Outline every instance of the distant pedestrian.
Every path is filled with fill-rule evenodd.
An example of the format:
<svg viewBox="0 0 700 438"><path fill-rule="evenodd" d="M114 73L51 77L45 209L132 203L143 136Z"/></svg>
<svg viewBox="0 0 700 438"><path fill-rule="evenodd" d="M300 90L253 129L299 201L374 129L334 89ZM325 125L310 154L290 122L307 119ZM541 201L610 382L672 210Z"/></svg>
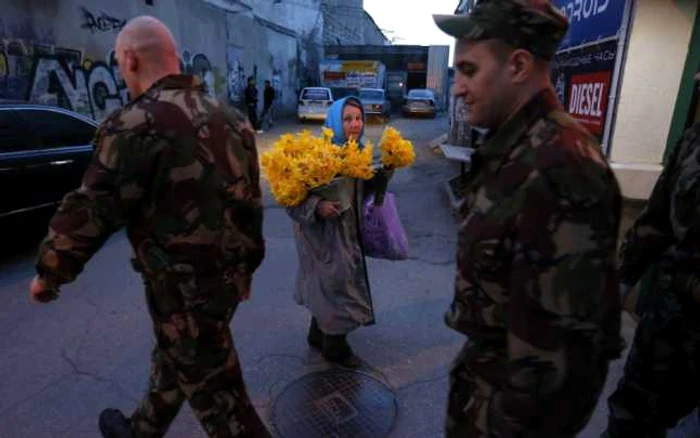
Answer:
<svg viewBox="0 0 700 438"><path fill-rule="evenodd" d="M277 97L275 88L270 84L272 83L268 80L265 81L264 96L264 107L261 119L262 119L261 125L264 125L266 120L268 124L268 129L271 129L274 124L275 108L275 104Z"/></svg>
<svg viewBox="0 0 700 438"><path fill-rule="evenodd" d="M262 132L257 113L258 103L258 90L256 86L255 78L251 76L248 79L248 84L245 90L245 100L247 111L248 118L253 127L258 133L262 133Z"/></svg>

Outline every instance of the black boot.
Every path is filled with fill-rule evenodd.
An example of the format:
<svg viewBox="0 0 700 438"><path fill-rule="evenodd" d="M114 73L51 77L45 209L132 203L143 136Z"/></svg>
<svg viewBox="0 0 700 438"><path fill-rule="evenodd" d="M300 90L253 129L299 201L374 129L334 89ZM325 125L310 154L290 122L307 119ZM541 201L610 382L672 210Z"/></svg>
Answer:
<svg viewBox="0 0 700 438"><path fill-rule="evenodd" d="M313 348L319 350L323 350L323 334L319 327L318 327L316 319L312 317L307 339L308 344Z"/></svg>
<svg viewBox="0 0 700 438"><path fill-rule="evenodd" d="M106 409L100 414L98 423L101 434L105 438L134 438L134 437L131 427L131 422L120 410L114 409Z"/></svg>
<svg viewBox="0 0 700 438"><path fill-rule="evenodd" d="M363 361L357 356L353 352L346 339L346 335L332 335L324 334L323 339L323 349L322 354L327 361L332 362L347 368L359 368L363 366Z"/></svg>

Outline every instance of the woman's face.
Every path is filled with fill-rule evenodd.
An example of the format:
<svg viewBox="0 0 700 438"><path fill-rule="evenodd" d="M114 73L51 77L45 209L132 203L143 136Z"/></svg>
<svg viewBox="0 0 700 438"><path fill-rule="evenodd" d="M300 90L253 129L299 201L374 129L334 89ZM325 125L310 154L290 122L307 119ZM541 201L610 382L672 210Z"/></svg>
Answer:
<svg viewBox="0 0 700 438"><path fill-rule="evenodd" d="M351 105L346 105L343 111L343 130L346 138L358 141L362 132L363 127L362 112L359 108Z"/></svg>

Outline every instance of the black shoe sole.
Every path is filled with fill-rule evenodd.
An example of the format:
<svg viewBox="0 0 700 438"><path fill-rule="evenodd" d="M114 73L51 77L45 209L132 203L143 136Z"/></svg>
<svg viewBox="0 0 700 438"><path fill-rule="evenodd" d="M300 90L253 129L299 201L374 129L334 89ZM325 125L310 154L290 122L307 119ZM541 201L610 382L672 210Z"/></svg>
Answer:
<svg viewBox="0 0 700 438"><path fill-rule="evenodd" d="M131 430L130 422L128 418L124 416L122 412L116 409L106 409L99 415L98 425L100 432L104 438L133 438L133 433Z"/></svg>
<svg viewBox="0 0 700 438"><path fill-rule="evenodd" d="M307 342L309 346L319 351L321 351L323 350L323 346L322 342L321 342L314 340L309 337L307 337Z"/></svg>

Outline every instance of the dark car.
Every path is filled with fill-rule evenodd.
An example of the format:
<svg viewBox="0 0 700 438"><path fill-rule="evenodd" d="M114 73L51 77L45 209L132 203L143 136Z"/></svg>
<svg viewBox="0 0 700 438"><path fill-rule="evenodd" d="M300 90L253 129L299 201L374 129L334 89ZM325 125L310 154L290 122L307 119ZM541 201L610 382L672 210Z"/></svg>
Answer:
<svg viewBox="0 0 700 438"><path fill-rule="evenodd" d="M372 115L381 117L385 122L389 119L391 110L391 105L385 94L384 90L379 88L361 88L359 91L359 97L364 107L365 112L368 116L372 116Z"/></svg>
<svg viewBox="0 0 700 438"><path fill-rule="evenodd" d="M0 204L0 225L5 233L14 231L9 225L17 226L30 215L41 212L52 213L66 194L80 186L82 176L91 160L93 153L92 141L98 125L95 121L74 112L51 106L24 104L0 104L0 191L3 195Z"/></svg>
<svg viewBox="0 0 700 438"><path fill-rule="evenodd" d="M413 115L427 115L434 118L436 117L436 99L433 91L429 89L411 89L404 100L404 104L402 108L402 112L405 117Z"/></svg>
<svg viewBox="0 0 700 438"><path fill-rule="evenodd" d="M335 100L339 100L343 98L352 96L357 98L359 95L359 89L355 87L351 88L333 87L331 89L333 96Z"/></svg>

